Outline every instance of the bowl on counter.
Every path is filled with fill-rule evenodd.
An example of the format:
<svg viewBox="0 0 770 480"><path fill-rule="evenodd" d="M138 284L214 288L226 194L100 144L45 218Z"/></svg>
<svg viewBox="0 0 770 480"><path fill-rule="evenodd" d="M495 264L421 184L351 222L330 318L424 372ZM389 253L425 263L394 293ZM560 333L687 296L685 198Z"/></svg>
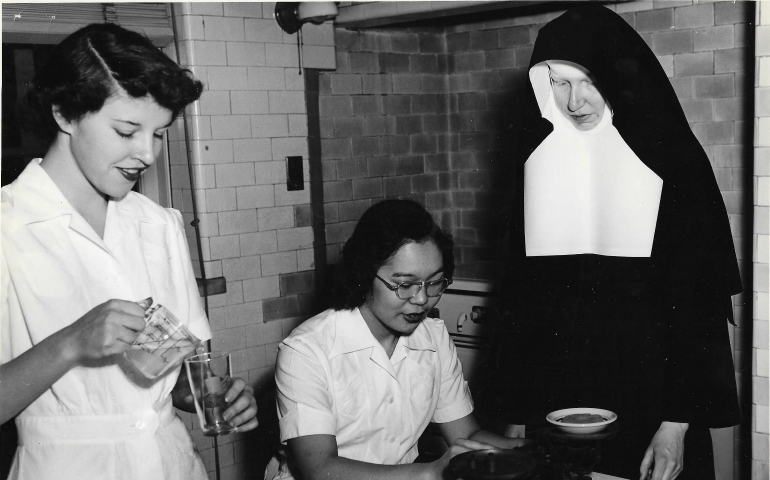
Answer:
<svg viewBox="0 0 770 480"><path fill-rule="evenodd" d="M577 435L597 433L603 430L609 425L617 420L617 415L609 410L593 408L569 408L555 411L550 413L546 416L546 420L563 432Z"/></svg>

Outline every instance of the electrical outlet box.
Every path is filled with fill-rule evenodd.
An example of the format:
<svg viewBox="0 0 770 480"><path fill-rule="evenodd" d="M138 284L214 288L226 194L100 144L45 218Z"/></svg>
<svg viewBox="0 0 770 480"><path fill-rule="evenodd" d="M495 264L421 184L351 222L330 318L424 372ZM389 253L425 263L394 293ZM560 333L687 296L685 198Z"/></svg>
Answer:
<svg viewBox="0 0 770 480"><path fill-rule="evenodd" d="M287 190L289 191L304 190L303 156L301 156L287 156Z"/></svg>

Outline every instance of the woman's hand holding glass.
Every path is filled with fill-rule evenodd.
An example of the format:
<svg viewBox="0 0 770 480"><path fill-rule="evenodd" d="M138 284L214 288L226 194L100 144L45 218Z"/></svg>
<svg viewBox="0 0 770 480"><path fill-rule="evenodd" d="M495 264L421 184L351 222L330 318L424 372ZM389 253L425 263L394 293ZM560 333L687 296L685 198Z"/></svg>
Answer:
<svg viewBox="0 0 770 480"><path fill-rule="evenodd" d="M230 387L227 392L225 398L228 406L223 415L224 419L232 422L238 431L247 431L255 429L258 424L256 416L257 412L257 408L253 390L242 378L232 378L230 382Z"/></svg>

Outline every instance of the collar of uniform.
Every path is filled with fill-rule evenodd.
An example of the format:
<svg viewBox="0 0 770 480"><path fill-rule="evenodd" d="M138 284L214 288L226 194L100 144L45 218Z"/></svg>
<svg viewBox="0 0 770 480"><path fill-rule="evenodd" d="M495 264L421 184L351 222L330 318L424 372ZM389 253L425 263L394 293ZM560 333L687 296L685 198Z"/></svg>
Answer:
<svg viewBox="0 0 770 480"><path fill-rule="evenodd" d="M350 311L344 311L343 316L337 319L335 340L330 353L331 357L353 352L377 346L378 342L372 334L358 308ZM409 350L425 350L436 351L431 339L428 330L424 325L420 325L411 335L400 337L397 345L396 350L402 345Z"/></svg>
<svg viewBox="0 0 770 480"><path fill-rule="evenodd" d="M75 210L40 164L42 159L38 158L31 161L12 185L12 192L15 211L13 217L11 228L14 229L34 223L47 221L60 216L73 215ZM121 200L110 200L108 207L109 211L113 208L119 219L132 220L153 224L163 224L166 220L161 217L156 209L148 208L138 195L130 193ZM120 221L120 231L125 229Z"/></svg>
<svg viewBox="0 0 770 480"><path fill-rule="evenodd" d="M38 158L31 161L12 185L12 190L14 206L12 229L14 229L34 223L46 221L64 215L72 215L74 209L45 171L39 164L43 160Z"/></svg>

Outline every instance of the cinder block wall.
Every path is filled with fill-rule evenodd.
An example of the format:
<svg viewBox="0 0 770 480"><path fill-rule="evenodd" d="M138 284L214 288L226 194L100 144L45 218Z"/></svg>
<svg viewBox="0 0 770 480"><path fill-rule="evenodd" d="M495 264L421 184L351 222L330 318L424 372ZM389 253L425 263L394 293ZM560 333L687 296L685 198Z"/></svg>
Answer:
<svg viewBox="0 0 770 480"><path fill-rule="evenodd" d="M235 374L245 379L260 393L271 385L278 342L310 314L309 297L314 285L313 234L310 217L309 167L307 138L308 132L304 77L299 73L296 35L285 35L273 18L274 3L174 3L179 41L178 61L206 85L202 98L187 110L194 181L193 189L189 179L183 125L180 121L170 134L171 181L173 206L183 212L197 276L200 272L193 226L192 195L197 201L206 277L226 277L227 293L208 297L209 318L213 332L212 349L232 351ZM222 479L262 477L264 454L274 433L261 429L255 433L227 435L218 439ZM304 27L303 63L306 68L335 68L334 41L331 24ZM215 476L213 440L201 434L196 418L183 414L213 480ZM297 191L286 191L286 156L304 156L305 189ZM173 56L176 50L172 44L167 51Z"/></svg>
<svg viewBox="0 0 770 480"><path fill-rule="evenodd" d="M414 198L424 203L454 235L457 243L458 277L495 278L495 252L500 232L500 203L506 192L507 165L510 161L511 133L515 131L517 101L526 80L526 69L539 28L562 11L523 16L515 11L488 19L439 28L407 26L360 30L336 29L337 71L321 73L320 109L327 250L332 263L363 209L382 198L397 196ZM750 121L753 104L753 2L641 1L610 6L638 31L654 51L671 80L693 130L709 156L729 214L735 243L747 290L751 284L751 231L752 125ZM751 352L750 294L734 297L737 326L731 330L741 397L746 409L750 408ZM743 478L737 455L751 454L740 443L747 444L748 428L716 430L715 435L720 457L718 478ZM748 427L750 412L744 411Z"/></svg>

